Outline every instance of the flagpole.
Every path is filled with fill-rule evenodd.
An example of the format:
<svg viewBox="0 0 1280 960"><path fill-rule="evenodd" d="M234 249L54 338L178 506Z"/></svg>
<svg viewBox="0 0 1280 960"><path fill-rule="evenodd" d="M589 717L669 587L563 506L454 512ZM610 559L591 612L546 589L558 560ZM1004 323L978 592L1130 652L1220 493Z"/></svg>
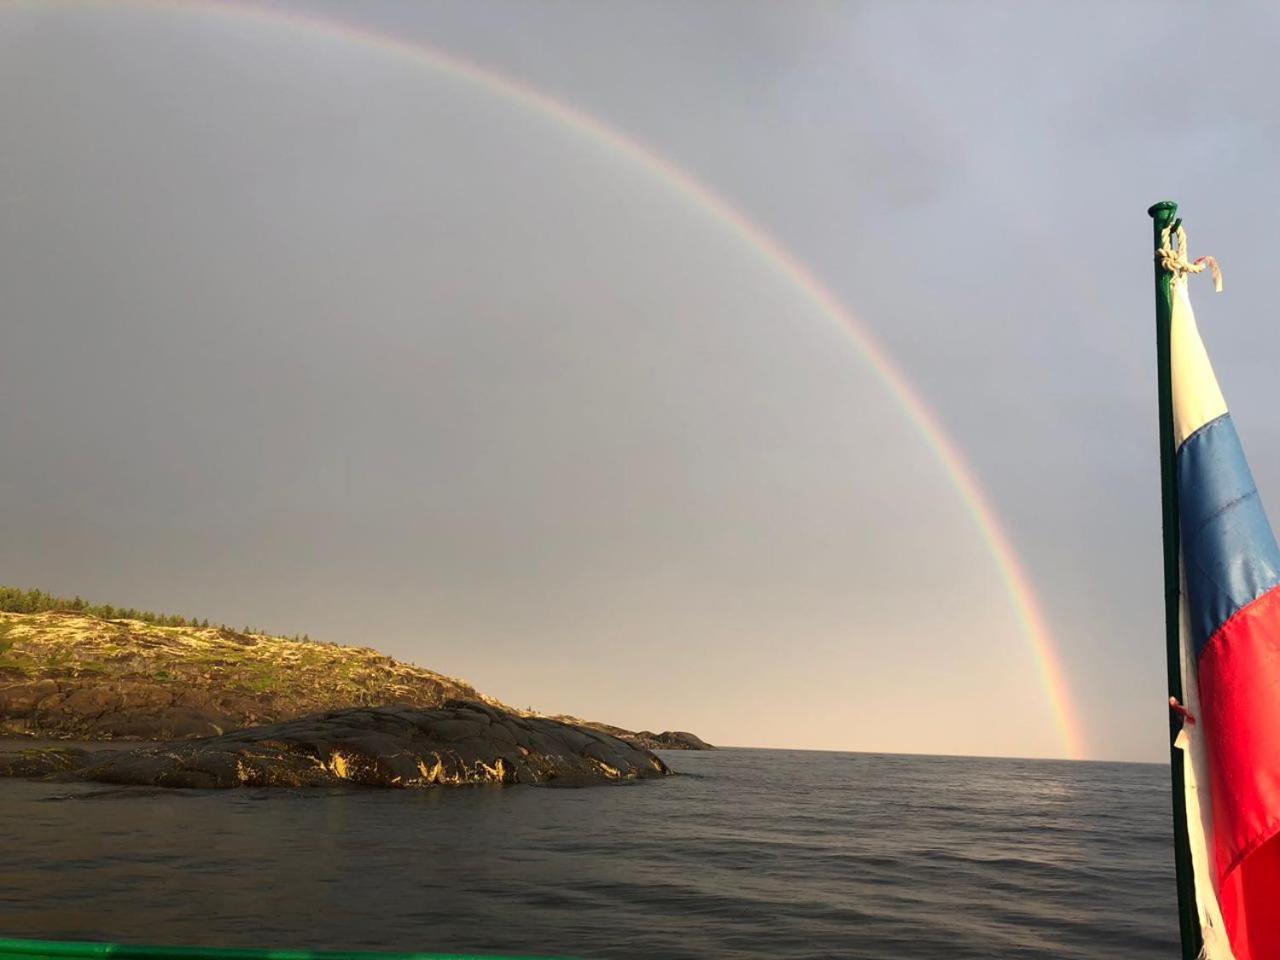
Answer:
<svg viewBox="0 0 1280 960"><path fill-rule="evenodd" d="M1159 430L1160 440L1164 578L1167 669L1169 695L1183 703L1181 667L1180 611L1180 532L1175 443L1173 429L1170 341L1173 275L1155 259L1155 280ZM1169 710L1169 726L1175 861L1178 899L1179 922L1183 960L1195 960L1201 948L1201 938L1197 914L1186 815L1184 783L1184 751L1173 745L1181 726L1181 716ZM1153 221L1155 251L1161 247L1163 230L1175 222L1177 203L1163 200L1148 209Z"/></svg>

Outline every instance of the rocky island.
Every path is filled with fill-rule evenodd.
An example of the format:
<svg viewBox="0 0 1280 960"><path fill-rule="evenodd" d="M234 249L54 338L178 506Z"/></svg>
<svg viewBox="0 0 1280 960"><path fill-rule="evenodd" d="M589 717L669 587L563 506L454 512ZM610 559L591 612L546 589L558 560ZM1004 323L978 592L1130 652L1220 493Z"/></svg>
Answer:
<svg viewBox="0 0 1280 960"><path fill-rule="evenodd" d="M162 786L321 785L341 782L404 787L487 782L571 784L661 776L669 772L652 749L711 749L694 734L637 732L565 716L546 717L513 708L460 680L396 660L373 649L333 645L128 610L122 611L0 587L0 735L88 741L157 741L131 750L52 748L0 754L0 776L42 776Z"/></svg>

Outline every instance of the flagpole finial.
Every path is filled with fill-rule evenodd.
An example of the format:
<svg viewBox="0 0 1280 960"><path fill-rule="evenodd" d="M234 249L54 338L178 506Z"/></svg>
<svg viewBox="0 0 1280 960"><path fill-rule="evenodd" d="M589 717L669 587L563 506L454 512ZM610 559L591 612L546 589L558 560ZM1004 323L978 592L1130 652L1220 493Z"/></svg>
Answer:
<svg viewBox="0 0 1280 960"><path fill-rule="evenodd" d="M1172 221L1177 211L1177 203L1173 201L1160 201L1149 208L1147 212L1149 216L1161 223L1167 223Z"/></svg>

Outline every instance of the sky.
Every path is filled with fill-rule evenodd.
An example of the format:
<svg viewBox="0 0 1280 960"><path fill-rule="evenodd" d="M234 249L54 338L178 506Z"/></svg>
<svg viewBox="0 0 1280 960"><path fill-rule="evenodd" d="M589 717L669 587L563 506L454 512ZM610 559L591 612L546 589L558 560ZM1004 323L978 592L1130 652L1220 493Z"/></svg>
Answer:
<svg viewBox="0 0 1280 960"><path fill-rule="evenodd" d="M1193 290L1203 331L1266 502L1280 502L1280 425L1273 391L1280 332L1268 301L1279 132L1269 73L1280 22L1268 5L801 2L365 2L253 3L239 12L173 3L0 3L0 504L0 582L376 648L468 681L509 703L648 729L689 729L720 745L1056 757L1066 750L1036 655L988 543L951 476L859 341L761 248L660 171L677 167L767 234L850 312L933 412L998 518L1051 632L1073 726L1090 759L1167 759L1149 204L1179 200L1195 253L1218 256L1227 290ZM558 102L645 147L648 161L519 98L357 35L425 46Z"/></svg>

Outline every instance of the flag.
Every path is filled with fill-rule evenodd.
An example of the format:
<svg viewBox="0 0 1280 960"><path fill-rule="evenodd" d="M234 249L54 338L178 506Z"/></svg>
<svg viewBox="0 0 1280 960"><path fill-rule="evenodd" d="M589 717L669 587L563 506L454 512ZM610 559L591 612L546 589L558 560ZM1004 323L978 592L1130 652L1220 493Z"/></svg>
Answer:
<svg viewBox="0 0 1280 960"><path fill-rule="evenodd" d="M1187 291L1188 276L1211 264L1187 261L1185 235L1177 223L1163 232L1162 265L1172 274L1169 355L1181 563L1180 652L1186 721L1175 744L1185 750L1184 781L1188 835L1195 882L1195 898L1207 960L1280 960L1280 549L1267 519L1235 427L1198 331Z"/></svg>

